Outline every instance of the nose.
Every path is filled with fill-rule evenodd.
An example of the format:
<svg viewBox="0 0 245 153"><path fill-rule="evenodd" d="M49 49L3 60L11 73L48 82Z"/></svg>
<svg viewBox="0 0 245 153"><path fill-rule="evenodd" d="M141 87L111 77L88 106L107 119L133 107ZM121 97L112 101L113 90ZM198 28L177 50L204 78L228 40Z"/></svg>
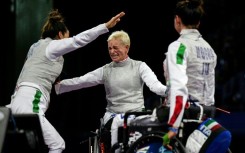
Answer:
<svg viewBox="0 0 245 153"><path fill-rule="evenodd" d="M109 49L109 53L114 53L116 51L113 49Z"/></svg>

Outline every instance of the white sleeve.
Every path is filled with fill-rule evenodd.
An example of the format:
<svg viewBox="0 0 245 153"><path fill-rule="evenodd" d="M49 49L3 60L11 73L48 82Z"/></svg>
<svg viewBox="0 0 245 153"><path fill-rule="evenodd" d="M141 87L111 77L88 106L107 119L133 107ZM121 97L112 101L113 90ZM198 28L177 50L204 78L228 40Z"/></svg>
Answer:
<svg viewBox="0 0 245 153"><path fill-rule="evenodd" d="M101 67L97 69L86 74L82 76L73 78L71 79L67 79L63 80L55 85L55 88L56 94L60 94L65 92L69 92L71 91L80 89L90 87L95 86L99 84L103 84L103 67Z"/></svg>
<svg viewBox="0 0 245 153"><path fill-rule="evenodd" d="M158 95L165 96L166 88L166 86L165 86L158 80L156 75L155 74L145 62L141 62L143 63L141 64L139 69L142 80L144 81L151 91L157 94Z"/></svg>
<svg viewBox="0 0 245 153"><path fill-rule="evenodd" d="M167 54L166 58L166 62L168 71L168 77L170 85L169 92L170 93L168 98L170 103L170 115L168 123L173 126L175 127L179 127L183 116L184 110L187 100L188 95L188 91L186 85L188 80L186 72L188 51L186 51L186 48L180 42L176 41L169 45Z"/></svg>
<svg viewBox="0 0 245 153"><path fill-rule="evenodd" d="M109 31L106 26L105 24L100 24L100 25L80 33L75 36L68 38L61 39L57 40L54 40L50 42L46 49L46 55L50 60L54 60L59 57L70 52L82 47L88 44L94 40L99 36Z"/></svg>
<svg viewBox="0 0 245 153"><path fill-rule="evenodd" d="M186 87L188 79L186 72L187 64L187 53L189 53L185 50L182 54L181 51L181 43L177 41L175 41L175 42L169 45L168 49L166 62L168 71L168 78L170 82L171 86L171 95L179 95L184 96L186 97L187 91L187 87ZM174 91L174 94L173 93Z"/></svg>

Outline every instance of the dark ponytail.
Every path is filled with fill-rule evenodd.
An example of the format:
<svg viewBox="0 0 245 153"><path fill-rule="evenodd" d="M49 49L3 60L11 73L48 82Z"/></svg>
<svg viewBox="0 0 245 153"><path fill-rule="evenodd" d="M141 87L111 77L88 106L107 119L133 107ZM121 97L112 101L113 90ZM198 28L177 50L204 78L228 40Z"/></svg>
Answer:
<svg viewBox="0 0 245 153"><path fill-rule="evenodd" d="M47 19L42 29L41 38L44 39L48 37L52 39L56 39L54 38L59 34L57 33L62 32L64 34L68 30L64 22L64 18L63 17L59 12L57 9L53 9L55 10L52 10L49 14Z"/></svg>

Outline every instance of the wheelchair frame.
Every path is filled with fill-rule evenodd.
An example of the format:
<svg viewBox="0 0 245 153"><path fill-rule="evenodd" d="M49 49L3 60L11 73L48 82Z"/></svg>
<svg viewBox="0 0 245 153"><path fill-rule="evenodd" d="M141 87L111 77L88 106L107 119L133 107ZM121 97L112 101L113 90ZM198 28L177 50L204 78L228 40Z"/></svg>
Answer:
<svg viewBox="0 0 245 153"><path fill-rule="evenodd" d="M160 124L157 126L156 127L152 126L146 126L152 130L146 132L138 139L132 144L129 146L128 142L129 140L129 131L131 127L128 124L128 117L131 115L135 115L135 117L143 115L148 115L152 114L152 111L146 111L144 112L129 112L125 113L122 133L123 131L122 138L122 142L114 145L113 147L112 145L112 153L114 153L116 149L120 148L120 153L134 153L136 147L137 148L139 145L139 143L144 142L144 143L153 139L156 139L161 141L161 145L162 143L162 136L164 135L168 128L167 129L167 124ZM173 153L182 153L178 150L180 150L184 153L185 153L185 148L180 140L176 137L172 140L171 144L176 148L173 149L177 149L177 151ZM133 129L137 130L142 128L142 126L132 126ZM162 129L158 130L154 130L160 127Z"/></svg>
<svg viewBox="0 0 245 153"><path fill-rule="evenodd" d="M139 138L132 144L129 146L128 142L129 140L129 130L131 127L127 124L128 122L128 117L131 115L139 116L144 115L148 115L152 114L152 111L146 111L142 112L129 112L125 113L122 133L123 131L122 138L122 142L119 142L111 147L112 153L114 153L116 149L120 148L120 153L134 153L135 149L140 143L144 141L144 142L148 141L152 139L157 139L157 140L162 142L162 137L167 131L167 125L162 125L162 130L152 130L149 132L147 132ZM202 118L204 114L202 111L204 109L200 109L199 119L183 119L180 129L182 131L179 131L177 136L173 139L172 140L170 145L172 145L174 150L173 153L186 153L185 146L182 138L184 133L183 132L186 123L195 122L199 124L203 121ZM96 131L97 135L94 137L94 141L93 146L91 142L89 143L89 148L90 152L88 153L106 153L102 151L101 151L99 146L98 139L98 138L100 134L98 130ZM226 153L232 153L232 152L229 147ZM132 127L136 129L137 129L137 126ZM92 140L90 137L90 141Z"/></svg>

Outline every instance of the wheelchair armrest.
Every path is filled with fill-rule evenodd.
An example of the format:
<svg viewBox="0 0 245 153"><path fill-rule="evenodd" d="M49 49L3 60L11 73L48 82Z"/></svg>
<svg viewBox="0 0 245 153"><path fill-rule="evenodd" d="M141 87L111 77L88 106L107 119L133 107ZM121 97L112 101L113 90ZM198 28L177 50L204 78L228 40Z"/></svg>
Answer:
<svg viewBox="0 0 245 153"><path fill-rule="evenodd" d="M124 117L123 130L123 144L126 145L127 143L129 138L128 137L128 133L127 135L128 131L128 124L127 126L128 117L131 115L139 116L142 115L148 115L152 114L152 111L143 111L141 112L126 112Z"/></svg>
<svg viewBox="0 0 245 153"><path fill-rule="evenodd" d="M124 122L123 127L126 128L127 128L127 121L129 116L132 115L138 116L143 115L148 115L152 114L152 111L143 111L141 112L126 112L124 118Z"/></svg>
<svg viewBox="0 0 245 153"><path fill-rule="evenodd" d="M184 115L184 119L198 119L200 114L200 107L194 105L190 105L190 107L185 110ZM216 107L214 106L204 106L203 104L202 108L203 106L203 113L202 117L204 121L205 119L210 117L213 118L215 117L216 111Z"/></svg>

